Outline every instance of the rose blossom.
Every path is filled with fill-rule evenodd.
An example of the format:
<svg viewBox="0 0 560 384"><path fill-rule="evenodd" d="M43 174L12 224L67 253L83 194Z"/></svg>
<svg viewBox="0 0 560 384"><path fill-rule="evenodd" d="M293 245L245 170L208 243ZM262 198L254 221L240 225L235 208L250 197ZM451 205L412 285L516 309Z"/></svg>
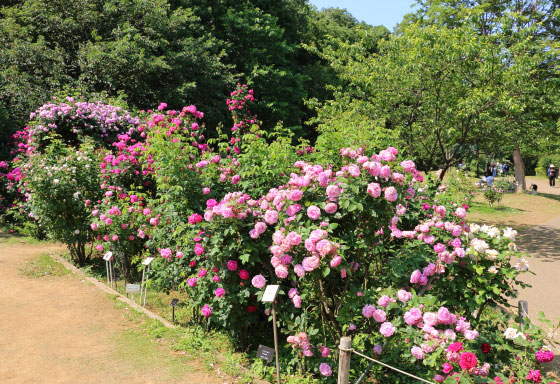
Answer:
<svg viewBox="0 0 560 384"><path fill-rule="evenodd" d="M462 369L466 371L468 371L472 369L476 366L478 362L476 357L473 353L469 352L465 352L461 354L459 364Z"/></svg>
<svg viewBox="0 0 560 384"><path fill-rule="evenodd" d="M309 207L308 206L307 213L308 217L312 219L313 220L318 220L321 214L319 207L313 205Z"/></svg>
<svg viewBox="0 0 560 384"><path fill-rule="evenodd" d="M321 375L328 377L332 375L332 371L330 366L326 363L321 363L319 368Z"/></svg>
<svg viewBox="0 0 560 384"><path fill-rule="evenodd" d="M369 183L367 187L367 193L372 197L376 198L380 196L381 194L381 188L379 184L377 183Z"/></svg>
<svg viewBox="0 0 560 384"><path fill-rule="evenodd" d="M206 317L210 317L212 313L211 308L206 304L202 307L201 311L202 315Z"/></svg>
<svg viewBox="0 0 560 384"><path fill-rule="evenodd" d="M388 337L392 336L393 335L395 331L395 327L393 326L391 322L384 322L381 326L379 331L383 336Z"/></svg>
<svg viewBox="0 0 560 384"><path fill-rule="evenodd" d="M264 287L266 284L266 279L261 275L255 275L252 280L252 285L256 288L260 289Z"/></svg>

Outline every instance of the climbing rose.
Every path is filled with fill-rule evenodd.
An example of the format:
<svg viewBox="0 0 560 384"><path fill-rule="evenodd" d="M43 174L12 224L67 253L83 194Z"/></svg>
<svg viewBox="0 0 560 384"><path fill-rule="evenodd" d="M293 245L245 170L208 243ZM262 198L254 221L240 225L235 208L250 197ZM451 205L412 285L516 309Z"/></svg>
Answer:
<svg viewBox="0 0 560 384"><path fill-rule="evenodd" d="M477 367L476 366L478 362L476 357L473 353L469 352L465 352L461 354L459 364L462 369L468 371L475 367Z"/></svg>
<svg viewBox="0 0 560 384"><path fill-rule="evenodd" d="M257 275L253 277L252 281L252 285L256 288L260 289L264 287L266 285L266 281L264 277L261 275Z"/></svg>
<svg viewBox="0 0 560 384"><path fill-rule="evenodd" d="M195 277L193 277L189 279L188 278L187 282L190 287L195 287L197 283L197 278Z"/></svg>
<svg viewBox="0 0 560 384"><path fill-rule="evenodd" d="M211 308L206 304L202 307L201 311L202 315L206 317L210 317L212 313Z"/></svg>
<svg viewBox="0 0 560 384"><path fill-rule="evenodd" d="M484 354L486 354L490 352L491 348L490 344L486 343L484 343L481 345L481 349ZM538 355L538 352L537 353Z"/></svg>
<svg viewBox="0 0 560 384"><path fill-rule="evenodd" d="M224 294L225 296L225 291L224 289L220 287L215 290L215 295L219 298L223 296Z"/></svg>

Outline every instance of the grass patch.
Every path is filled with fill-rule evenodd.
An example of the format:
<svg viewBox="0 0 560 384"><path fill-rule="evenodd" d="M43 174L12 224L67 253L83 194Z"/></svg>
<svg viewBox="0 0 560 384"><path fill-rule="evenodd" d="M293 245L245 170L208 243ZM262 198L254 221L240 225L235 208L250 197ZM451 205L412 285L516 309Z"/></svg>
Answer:
<svg viewBox="0 0 560 384"><path fill-rule="evenodd" d="M33 245L46 244L55 244L56 242L48 240L40 240L28 235L17 234L12 234L0 232L0 244L29 244Z"/></svg>
<svg viewBox="0 0 560 384"><path fill-rule="evenodd" d="M71 273L64 266L53 259L46 253L43 253L33 259L26 264L21 271L24 276L31 278L36 278L48 276L61 276Z"/></svg>
<svg viewBox="0 0 560 384"><path fill-rule="evenodd" d="M522 210L510 207L504 206L497 206L491 207L487 204L478 202L474 202L469 209L469 213L476 214L484 215L503 216L507 216L513 214L521 213Z"/></svg>

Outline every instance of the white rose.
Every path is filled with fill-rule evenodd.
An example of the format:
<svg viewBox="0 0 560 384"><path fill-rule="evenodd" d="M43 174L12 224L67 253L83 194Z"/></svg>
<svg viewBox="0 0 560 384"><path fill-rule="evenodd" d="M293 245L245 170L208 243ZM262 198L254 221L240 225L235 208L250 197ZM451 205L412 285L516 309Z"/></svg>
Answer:
<svg viewBox="0 0 560 384"><path fill-rule="evenodd" d="M487 243L484 240L476 238L472 240L470 244L473 249L480 254L483 254L489 247Z"/></svg>
<svg viewBox="0 0 560 384"><path fill-rule="evenodd" d="M498 272L498 268L494 267L496 266L492 266L488 268L488 272L489 272L493 274L497 274Z"/></svg>
<svg viewBox="0 0 560 384"><path fill-rule="evenodd" d="M499 238L501 233L499 229L495 227L490 227L486 233L491 237L494 238Z"/></svg>
<svg viewBox="0 0 560 384"><path fill-rule="evenodd" d="M77 229L73 232L77 235L81 234L80 233L80 231L81 230Z"/></svg>
<svg viewBox="0 0 560 384"><path fill-rule="evenodd" d="M54 179L53 182L55 184L59 184L59 179Z"/></svg>
<svg viewBox="0 0 560 384"><path fill-rule="evenodd" d="M489 249L485 251L486 255L487 255L487 259L491 260L495 260L497 257L499 253L499 252L493 249Z"/></svg>
<svg viewBox="0 0 560 384"><path fill-rule="evenodd" d="M515 230L509 227L506 227L503 232L503 236L509 238L513 241L515 241L515 237L517 236L518 232Z"/></svg>
<svg viewBox="0 0 560 384"><path fill-rule="evenodd" d="M518 331L517 329L513 328L507 328L505 332L504 331L504 336L506 339L513 340L517 337Z"/></svg>
<svg viewBox="0 0 560 384"><path fill-rule="evenodd" d="M521 271L527 271L529 268L530 267L528 261L524 258L522 258L520 262L516 263L515 266L516 270Z"/></svg>
<svg viewBox="0 0 560 384"><path fill-rule="evenodd" d="M475 224L469 224L470 229L470 233L474 234L475 233L479 231L481 227L479 225Z"/></svg>

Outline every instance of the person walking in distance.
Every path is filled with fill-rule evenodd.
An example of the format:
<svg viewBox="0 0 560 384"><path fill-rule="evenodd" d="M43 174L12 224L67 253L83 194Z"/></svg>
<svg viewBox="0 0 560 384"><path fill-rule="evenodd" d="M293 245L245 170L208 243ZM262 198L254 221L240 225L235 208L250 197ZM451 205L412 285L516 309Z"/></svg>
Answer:
<svg viewBox="0 0 560 384"><path fill-rule="evenodd" d="M549 184L551 187L555 187L555 181L557 174L557 172L554 165L552 164L551 163L547 171L547 175L549 179Z"/></svg>

